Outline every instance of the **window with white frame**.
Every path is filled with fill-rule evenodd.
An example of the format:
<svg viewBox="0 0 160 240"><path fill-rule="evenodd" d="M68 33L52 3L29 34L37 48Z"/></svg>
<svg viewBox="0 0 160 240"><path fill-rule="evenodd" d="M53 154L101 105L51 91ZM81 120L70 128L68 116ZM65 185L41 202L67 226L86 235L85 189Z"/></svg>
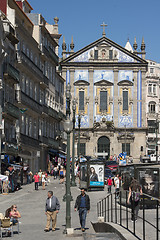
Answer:
<svg viewBox="0 0 160 240"><path fill-rule="evenodd" d="M25 118L24 113L21 118L21 133L24 134L25 132Z"/></svg>
<svg viewBox="0 0 160 240"><path fill-rule="evenodd" d="M148 94L150 95L154 95L154 97L157 93L157 87L155 83L154 84L150 83L148 85Z"/></svg>
<svg viewBox="0 0 160 240"><path fill-rule="evenodd" d="M25 92L25 77L22 73L22 78L21 85L22 91Z"/></svg>
<svg viewBox="0 0 160 240"><path fill-rule="evenodd" d="M25 119L25 123L26 129L25 128L25 133L28 137L29 124L29 120L27 115Z"/></svg>
<svg viewBox="0 0 160 240"><path fill-rule="evenodd" d="M29 95L29 80L30 79L26 78L26 94Z"/></svg>

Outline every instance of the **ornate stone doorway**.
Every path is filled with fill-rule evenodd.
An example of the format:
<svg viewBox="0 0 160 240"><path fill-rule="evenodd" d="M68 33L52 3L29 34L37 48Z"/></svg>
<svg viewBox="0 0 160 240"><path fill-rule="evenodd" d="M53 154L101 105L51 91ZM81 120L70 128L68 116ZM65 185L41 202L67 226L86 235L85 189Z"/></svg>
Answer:
<svg viewBox="0 0 160 240"><path fill-rule="evenodd" d="M98 148L97 155L98 157L102 157L108 159L108 158L110 155L110 139L108 137L104 136L103 136L99 138L97 144L97 150Z"/></svg>

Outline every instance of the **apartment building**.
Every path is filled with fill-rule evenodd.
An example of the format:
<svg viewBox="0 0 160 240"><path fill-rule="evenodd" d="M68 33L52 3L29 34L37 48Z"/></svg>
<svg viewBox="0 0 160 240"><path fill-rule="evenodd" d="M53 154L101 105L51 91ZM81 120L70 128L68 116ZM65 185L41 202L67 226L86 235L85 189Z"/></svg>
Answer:
<svg viewBox="0 0 160 240"><path fill-rule="evenodd" d="M29 165L32 171L37 171L39 168L46 169L48 161L59 154L64 154L65 146L62 141L61 134L63 130L62 124L64 117L63 110L64 80L56 70L59 61L58 56L58 41L61 35L58 32L58 18L55 18L55 24L51 25L47 24L41 14L31 14L32 8L28 1L24 0L17 1L13 0L2 0L0 4L0 9L8 19L13 27L15 34L16 41L13 46L14 55L12 52L10 59L6 58L5 61L5 66L11 66L13 61L14 73L17 77L16 81L14 80L8 82L8 74L4 79L4 104L9 103L13 112L17 114L11 128L6 121L4 130L6 136L8 131L13 131L13 135L15 135L15 143L17 147L17 152L11 154L4 150L4 154L6 154L11 158L16 158L17 161L21 161L25 165ZM7 106L5 111L9 110ZM7 144L8 139L6 139Z"/></svg>
<svg viewBox="0 0 160 240"><path fill-rule="evenodd" d="M159 156L160 152L160 129L159 125L160 119L160 63L151 60L147 60L148 62L148 71L146 74L146 119L148 127L148 132L146 138L146 154L148 155L152 154L156 154L156 145L157 147L157 153Z"/></svg>

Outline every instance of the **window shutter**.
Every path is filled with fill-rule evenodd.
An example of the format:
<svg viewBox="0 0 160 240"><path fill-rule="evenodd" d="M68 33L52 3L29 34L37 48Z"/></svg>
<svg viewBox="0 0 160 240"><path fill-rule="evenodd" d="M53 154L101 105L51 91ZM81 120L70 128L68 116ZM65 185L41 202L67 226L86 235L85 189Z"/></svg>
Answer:
<svg viewBox="0 0 160 240"><path fill-rule="evenodd" d="M109 50L109 58L110 60L113 59L113 50Z"/></svg>
<svg viewBox="0 0 160 240"><path fill-rule="evenodd" d="M100 91L100 111L107 111L107 91Z"/></svg>
<svg viewBox="0 0 160 240"><path fill-rule="evenodd" d="M95 50L94 53L94 59L97 60L98 58L98 50Z"/></svg>
<svg viewBox="0 0 160 240"><path fill-rule="evenodd" d="M79 110L84 110L84 91L79 91Z"/></svg>
<svg viewBox="0 0 160 240"><path fill-rule="evenodd" d="M123 110L128 110L128 91L123 91Z"/></svg>

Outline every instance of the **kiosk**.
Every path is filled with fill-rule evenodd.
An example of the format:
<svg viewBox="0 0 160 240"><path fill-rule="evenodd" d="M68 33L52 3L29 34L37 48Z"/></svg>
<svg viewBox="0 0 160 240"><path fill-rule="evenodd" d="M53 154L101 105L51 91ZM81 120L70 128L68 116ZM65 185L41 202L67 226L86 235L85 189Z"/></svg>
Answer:
<svg viewBox="0 0 160 240"><path fill-rule="evenodd" d="M88 190L88 191L99 190L104 190L104 168L105 164L103 159L86 159L86 161L80 162L80 188L82 188L82 187Z"/></svg>

